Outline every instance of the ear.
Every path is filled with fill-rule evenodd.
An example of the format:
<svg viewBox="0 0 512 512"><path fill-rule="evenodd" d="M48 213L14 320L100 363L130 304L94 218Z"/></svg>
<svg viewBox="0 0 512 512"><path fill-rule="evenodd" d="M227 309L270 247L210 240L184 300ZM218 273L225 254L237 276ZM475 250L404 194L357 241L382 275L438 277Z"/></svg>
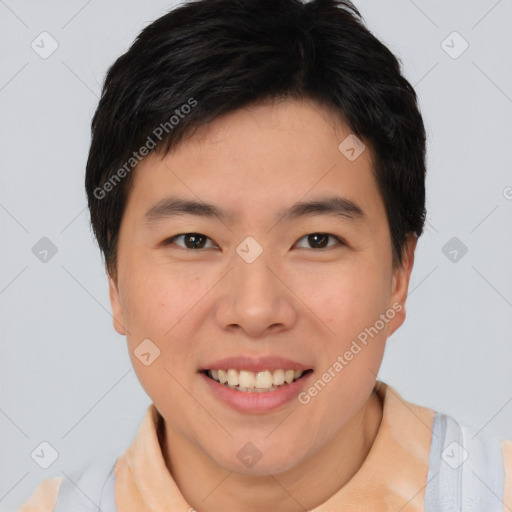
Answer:
<svg viewBox="0 0 512 512"><path fill-rule="evenodd" d="M114 328L118 333L122 335L126 335L125 320L119 294L117 282L115 278L108 274L109 289L109 293L111 305L113 320L113 324Z"/></svg>
<svg viewBox="0 0 512 512"><path fill-rule="evenodd" d="M406 310L405 308L409 285L409 282L414 262L414 256L418 238L412 234L407 234L402 259L402 265L393 269L392 284L392 292L389 307L397 312L394 318L389 321L388 328L388 337L402 325L406 317Z"/></svg>

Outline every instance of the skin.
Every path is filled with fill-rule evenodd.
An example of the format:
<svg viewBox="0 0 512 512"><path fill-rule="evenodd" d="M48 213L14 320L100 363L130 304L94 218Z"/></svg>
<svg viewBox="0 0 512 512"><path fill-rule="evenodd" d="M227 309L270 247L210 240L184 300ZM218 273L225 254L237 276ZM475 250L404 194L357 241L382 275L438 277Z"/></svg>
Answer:
<svg viewBox="0 0 512 512"><path fill-rule="evenodd" d="M352 163L337 148L351 130L328 109L311 100L285 100L251 106L218 118L202 127L165 157L149 154L137 168L120 229L116 277L108 279L115 329L127 338L132 363L141 383L165 421L165 439L161 442L164 460L188 503L200 512L224 510L302 512L323 503L353 477L369 452L383 416L381 404L373 389L388 338L404 321L407 292L417 238L408 236L402 266L393 268L390 232L384 207L372 171L371 153L369 147ZM307 406L293 400L274 411L262 414L243 414L222 403L208 389L197 370L216 360L234 355L276 355L306 363L319 378L362 332L395 304L403 307ZM366 222L321 215L276 222L276 212L300 200L310 200L335 193L355 201L366 214ZM187 215L146 223L145 212L170 194L211 203L234 214L230 222ZM142 365L132 352L147 337L162 350L160 356L149 366ZM263 247L263 254L249 265L234 250L249 235ZM263 456L252 468L246 468L235 455L248 441L254 444ZM164 240L184 233L198 233L207 237L203 249L189 249L183 236L164 246ZM343 238L345 245L329 237L326 248L315 248L306 235L322 232Z"/></svg>

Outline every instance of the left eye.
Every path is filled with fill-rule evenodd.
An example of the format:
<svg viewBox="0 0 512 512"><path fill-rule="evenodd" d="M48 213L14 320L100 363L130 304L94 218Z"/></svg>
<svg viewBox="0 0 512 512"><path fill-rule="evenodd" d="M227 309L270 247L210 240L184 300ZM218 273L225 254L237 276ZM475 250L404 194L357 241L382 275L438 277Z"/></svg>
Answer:
<svg viewBox="0 0 512 512"><path fill-rule="evenodd" d="M344 241L334 235L323 233L312 233L301 238L298 243L304 240L314 248L317 249L321 249L335 245L344 245ZM207 241L211 241L211 239L199 233L188 233L174 236L165 241L165 245L169 245L174 243L179 239L183 239L185 248L194 250L206 248ZM334 244L328 244L328 239L335 240ZM211 247L217 248L216 244L211 244Z"/></svg>
<svg viewBox="0 0 512 512"><path fill-rule="evenodd" d="M342 245L345 243L341 239L333 235L328 234L324 233L314 233L306 235L298 241L305 240L315 248L323 249L323 248L332 246L333 244L327 246L327 240L330 238L336 241L337 245Z"/></svg>

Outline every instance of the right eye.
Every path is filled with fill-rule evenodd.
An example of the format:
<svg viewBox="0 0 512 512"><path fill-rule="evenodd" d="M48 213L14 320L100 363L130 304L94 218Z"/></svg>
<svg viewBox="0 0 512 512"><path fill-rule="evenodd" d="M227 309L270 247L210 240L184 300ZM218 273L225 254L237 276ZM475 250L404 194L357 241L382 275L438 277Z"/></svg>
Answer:
<svg viewBox="0 0 512 512"><path fill-rule="evenodd" d="M164 241L164 245L167 246L176 243L176 240L183 239L184 247L178 244L177 245L186 249L196 250L204 248L207 240L212 240L207 237L199 233L188 233L184 234L176 235ZM213 244L213 248L217 248L217 246Z"/></svg>

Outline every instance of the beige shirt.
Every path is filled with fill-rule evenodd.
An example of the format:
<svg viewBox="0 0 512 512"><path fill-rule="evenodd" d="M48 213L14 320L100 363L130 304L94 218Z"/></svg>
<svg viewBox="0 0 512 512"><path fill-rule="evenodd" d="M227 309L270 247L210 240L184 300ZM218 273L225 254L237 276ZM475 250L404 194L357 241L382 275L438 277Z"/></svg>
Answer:
<svg viewBox="0 0 512 512"><path fill-rule="evenodd" d="M372 446L363 464L351 480L325 502L314 509L314 512L332 512L336 511L381 512L423 512L433 423L435 411L406 401L389 385L378 381L375 388L383 407L382 421ZM166 467L157 435L157 430L161 417L152 403L146 413L134 442L118 459L115 466L115 495L118 512L139 512L186 511L190 508ZM36 487L30 499L17 512L53 512L62 476L44 480ZM512 440L500 440L505 466L504 512L512 512Z"/></svg>

